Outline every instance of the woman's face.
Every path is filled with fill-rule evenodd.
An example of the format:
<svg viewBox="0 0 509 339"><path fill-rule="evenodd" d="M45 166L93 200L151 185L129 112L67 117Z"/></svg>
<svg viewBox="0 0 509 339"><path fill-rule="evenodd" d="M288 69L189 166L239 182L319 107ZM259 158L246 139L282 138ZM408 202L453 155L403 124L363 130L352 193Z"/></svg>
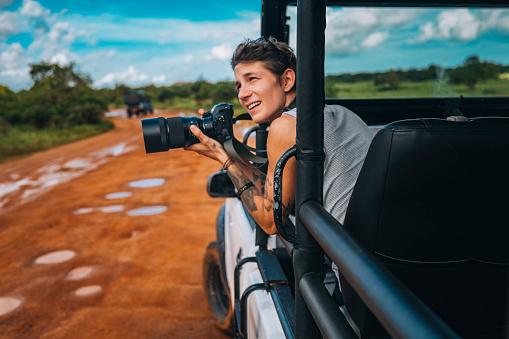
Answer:
<svg viewBox="0 0 509 339"><path fill-rule="evenodd" d="M278 80L276 76L264 66L263 62L258 61L247 63L241 63L235 67L234 71L235 75L235 84L239 100L241 104L251 116L253 121L257 123L272 121L281 116L282 111L287 105L286 92L283 85Z"/></svg>

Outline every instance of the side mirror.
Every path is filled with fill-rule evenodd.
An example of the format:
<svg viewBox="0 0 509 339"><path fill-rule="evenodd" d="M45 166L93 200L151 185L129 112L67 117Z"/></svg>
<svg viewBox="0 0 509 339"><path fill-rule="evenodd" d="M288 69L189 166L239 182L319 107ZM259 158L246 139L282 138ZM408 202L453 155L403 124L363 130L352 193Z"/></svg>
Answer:
<svg viewBox="0 0 509 339"><path fill-rule="evenodd" d="M228 198L229 197L236 197L235 188L233 184L226 171L221 171L212 174L209 178L208 182L207 187L208 194L212 197Z"/></svg>

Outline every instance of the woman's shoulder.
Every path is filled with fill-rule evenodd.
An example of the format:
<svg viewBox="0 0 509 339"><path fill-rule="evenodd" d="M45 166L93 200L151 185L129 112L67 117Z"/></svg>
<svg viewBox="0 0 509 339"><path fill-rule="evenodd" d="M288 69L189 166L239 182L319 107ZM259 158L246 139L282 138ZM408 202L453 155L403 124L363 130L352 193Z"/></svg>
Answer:
<svg viewBox="0 0 509 339"><path fill-rule="evenodd" d="M296 131L296 120L292 115L283 114L282 116L274 120L271 124L269 128L268 143L272 143L274 142L278 144L291 144L292 147L295 143Z"/></svg>

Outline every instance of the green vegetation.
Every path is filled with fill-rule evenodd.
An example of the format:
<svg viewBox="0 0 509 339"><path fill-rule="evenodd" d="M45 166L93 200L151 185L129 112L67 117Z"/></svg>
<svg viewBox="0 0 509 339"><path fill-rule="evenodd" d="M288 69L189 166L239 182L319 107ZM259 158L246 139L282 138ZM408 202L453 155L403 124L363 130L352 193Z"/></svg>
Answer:
<svg viewBox="0 0 509 339"><path fill-rule="evenodd" d="M34 83L30 89L15 93L4 87L0 89L0 162L27 154L91 136L113 128L112 124L103 119L104 112L107 108L106 102L96 95L95 90L90 87L92 82L89 76L83 75L74 70L74 64L62 67L56 64L41 63L30 65L30 75Z"/></svg>
<svg viewBox="0 0 509 339"><path fill-rule="evenodd" d="M34 152L40 151L100 134L113 128L113 124L108 121L102 121L101 123L92 125L91 124L79 125L64 129L47 128L36 130L33 126L27 125L12 125L8 129L4 127L0 134L0 163L19 158L30 154Z"/></svg>
<svg viewBox="0 0 509 339"><path fill-rule="evenodd" d="M75 71L75 65L61 66L55 64L41 63L30 65L30 74L34 83L30 89L15 93L6 86L0 86L0 162L101 133L112 128L112 124L106 121L103 114L109 107L124 108L124 95L132 91L143 90L156 108L172 108L184 110L196 111L200 108L209 109L215 104L221 102L228 102L234 105L235 113L239 114L244 112L238 101L233 81L223 81L211 83L202 78L194 82L184 83L158 87L154 85L132 88L120 83L113 88L93 89L91 77ZM384 72L330 75L325 78L325 97L336 98L382 98L488 96L509 96L509 65L502 65L487 61L482 61L475 55L466 59L465 63L455 68L443 69L433 64L424 69L390 70Z"/></svg>
<svg viewBox="0 0 509 339"><path fill-rule="evenodd" d="M331 75L325 77L325 92L327 97L352 98L378 98L421 97L476 96L509 96L509 82L501 76L508 71L509 67L487 61L480 61L479 57L475 56L468 57L464 64L455 68L443 69L436 65L432 65L424 69L396 70L390 70L386 72Z"/></svg>

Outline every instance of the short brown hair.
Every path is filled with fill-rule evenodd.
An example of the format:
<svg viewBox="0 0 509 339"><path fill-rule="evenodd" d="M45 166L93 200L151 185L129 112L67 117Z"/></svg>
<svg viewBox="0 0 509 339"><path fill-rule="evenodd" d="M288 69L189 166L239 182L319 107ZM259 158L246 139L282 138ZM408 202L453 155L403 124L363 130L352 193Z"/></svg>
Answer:
<svg viewBox="0 0 509 339"><path fill-rule="evenodd" d="M238 45L231 59L231 66L234 71L238 64L259 61L263 62L268 70L272 72L279 80L286 70L289 68L296 72L296 58L292 48L285 43L277 41L274 37L261 37L255 40L248 39Z"/></svg>

